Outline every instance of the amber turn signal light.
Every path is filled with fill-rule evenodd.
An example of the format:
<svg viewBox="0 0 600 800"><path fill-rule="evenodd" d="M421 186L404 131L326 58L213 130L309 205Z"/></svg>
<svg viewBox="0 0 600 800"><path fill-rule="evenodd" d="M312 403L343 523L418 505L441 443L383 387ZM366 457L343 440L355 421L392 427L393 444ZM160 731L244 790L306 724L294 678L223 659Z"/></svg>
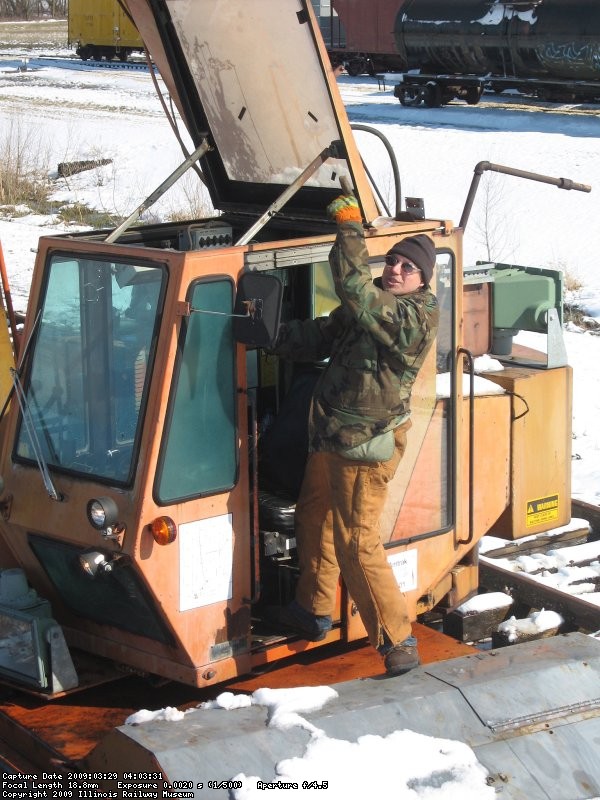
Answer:
<svg viewBox="0 0 600 800"><path fill-rule="evenodd" d="M166 545L174 542L177 536L177 528L175 523L170 517L162 516L153 521L150 526L154 540L160 545Z"/></svg>

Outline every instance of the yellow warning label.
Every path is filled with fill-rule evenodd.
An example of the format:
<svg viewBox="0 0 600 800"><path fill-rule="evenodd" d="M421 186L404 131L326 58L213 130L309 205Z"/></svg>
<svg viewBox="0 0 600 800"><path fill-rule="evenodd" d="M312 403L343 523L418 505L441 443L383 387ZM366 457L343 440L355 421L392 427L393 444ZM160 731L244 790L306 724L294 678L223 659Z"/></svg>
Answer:
<svg viewBox="0 0 600 800"><path fill-rule="evenodd" d="M559 495L553 495L528 501L527 505L526 520L526 526L531 527L559 519Z"/></svg>

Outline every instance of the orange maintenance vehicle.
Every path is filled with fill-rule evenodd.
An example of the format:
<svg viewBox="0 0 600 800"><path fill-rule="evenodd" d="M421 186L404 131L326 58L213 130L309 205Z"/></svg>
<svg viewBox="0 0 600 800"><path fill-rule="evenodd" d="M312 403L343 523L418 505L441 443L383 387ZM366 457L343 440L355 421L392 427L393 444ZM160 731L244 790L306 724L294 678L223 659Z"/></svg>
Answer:
<svg viewBox="0 0 600 800"><path fill-rule="evenodd" d="M486 263L467 269L462 258L463 233L480 175L490 169L571 189L590 190L578 184L489 164L478 165L461 223L427 218L421 203L413 199L389 212L367 178L310 4L301 0L194 0L129 0L128 8L196 148L172 179L192 165L201 172L216 212L212 218L142 226L133 223L165 187L161 187L116 229L40 239L24 330L1 423L0 494L0 675L46 703L57 702L120 670L198 689L219 687L300 653L359 643L366 635L351 596L340 583L334 627L321 642L309 643L273 630L264 618L265 606L286 605L293 596L298 567L294 531L294 504L305 455L303 431L311 385L325 363L292 366L269 353L281 320L327 315L337 304L327 260L336 232L324 209L349 183L362 210L373 275L382 269L384 255L400 238L425 233L433 239L437 255L435 288L442 314L437 341L414 386L409 447L389 491L381 528L386 550L414 620L434 608L446 614L478 591L478 543L488 532L511 540L540 533L570 521L571 372L561 347L561 273ZM506 363L475 391L474 358L494 351ZM522 350L513 341L517 330L538 331L548 343L544 353ZM125 743L93 756L106 767L132 759ZM580 646L598 670L598 641Z"/></svg>

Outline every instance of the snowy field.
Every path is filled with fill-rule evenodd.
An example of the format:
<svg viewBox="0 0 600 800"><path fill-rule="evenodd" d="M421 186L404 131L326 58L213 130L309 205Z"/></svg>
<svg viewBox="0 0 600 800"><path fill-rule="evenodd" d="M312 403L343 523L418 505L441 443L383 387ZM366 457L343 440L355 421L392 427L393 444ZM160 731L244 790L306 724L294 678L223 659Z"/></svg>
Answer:
<svg viewBox="0 0 600 800"><path fill-rule="evenodd" d="M388 79L384 90L374 78L341 76L338 82L351 122L371 125L381 130L394 146L399 161L403 196L423 197L427 216L459 221L476 163L487 161L592 185L591 194L560 190L551 186L490 173L484 175L465 235L465 264L490 258L496 261L563 270L569 281L580 282L579 298L591 316L600 317L600 274L596 259L600 182L600 109L593 107L539 107L530 111L517 108L510 97L499 104L494 95L478 108L458 103L439 109L403 108L393 96L393 80ZM21 51L3 51L0 42L0 142L16 135L54 179L53 200L84 204L100 211L126 216L182 161L180 149L162 111L148 73L121 69L88 69L76 61L55 63ZM600 372L600 337L573 328L565 333L570 362L575 369L573 496L594 503L600 503ZM21 215L0 216L0 234L16 309L25 308L39 235L68 229L53 217L33 216L23 209ZM211 207L201 184L189 174L147 213L161 221L178 212ZM383 145L372 135L357 130L358 146L388 205L394 206L391 175ZM111 164L66 179L57 177L58 162L111 159ZM55 55L70 55L64 48Z"/></svg>

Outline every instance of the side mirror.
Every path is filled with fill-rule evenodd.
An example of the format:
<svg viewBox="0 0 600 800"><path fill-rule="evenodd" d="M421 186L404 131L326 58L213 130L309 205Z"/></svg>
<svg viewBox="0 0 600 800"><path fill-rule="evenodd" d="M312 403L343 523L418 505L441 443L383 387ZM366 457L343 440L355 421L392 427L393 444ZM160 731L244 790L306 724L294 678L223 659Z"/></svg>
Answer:
<svg viewBox="0 0 600 800"><path fill-rule="evenodd" d="M276 276L258 272L247 272L240 277L238 283L234 309L233 326L233 334L236 341L249 346L269 349L274 346L277 336L280 322L283 290L283 284Z"/></svg>

